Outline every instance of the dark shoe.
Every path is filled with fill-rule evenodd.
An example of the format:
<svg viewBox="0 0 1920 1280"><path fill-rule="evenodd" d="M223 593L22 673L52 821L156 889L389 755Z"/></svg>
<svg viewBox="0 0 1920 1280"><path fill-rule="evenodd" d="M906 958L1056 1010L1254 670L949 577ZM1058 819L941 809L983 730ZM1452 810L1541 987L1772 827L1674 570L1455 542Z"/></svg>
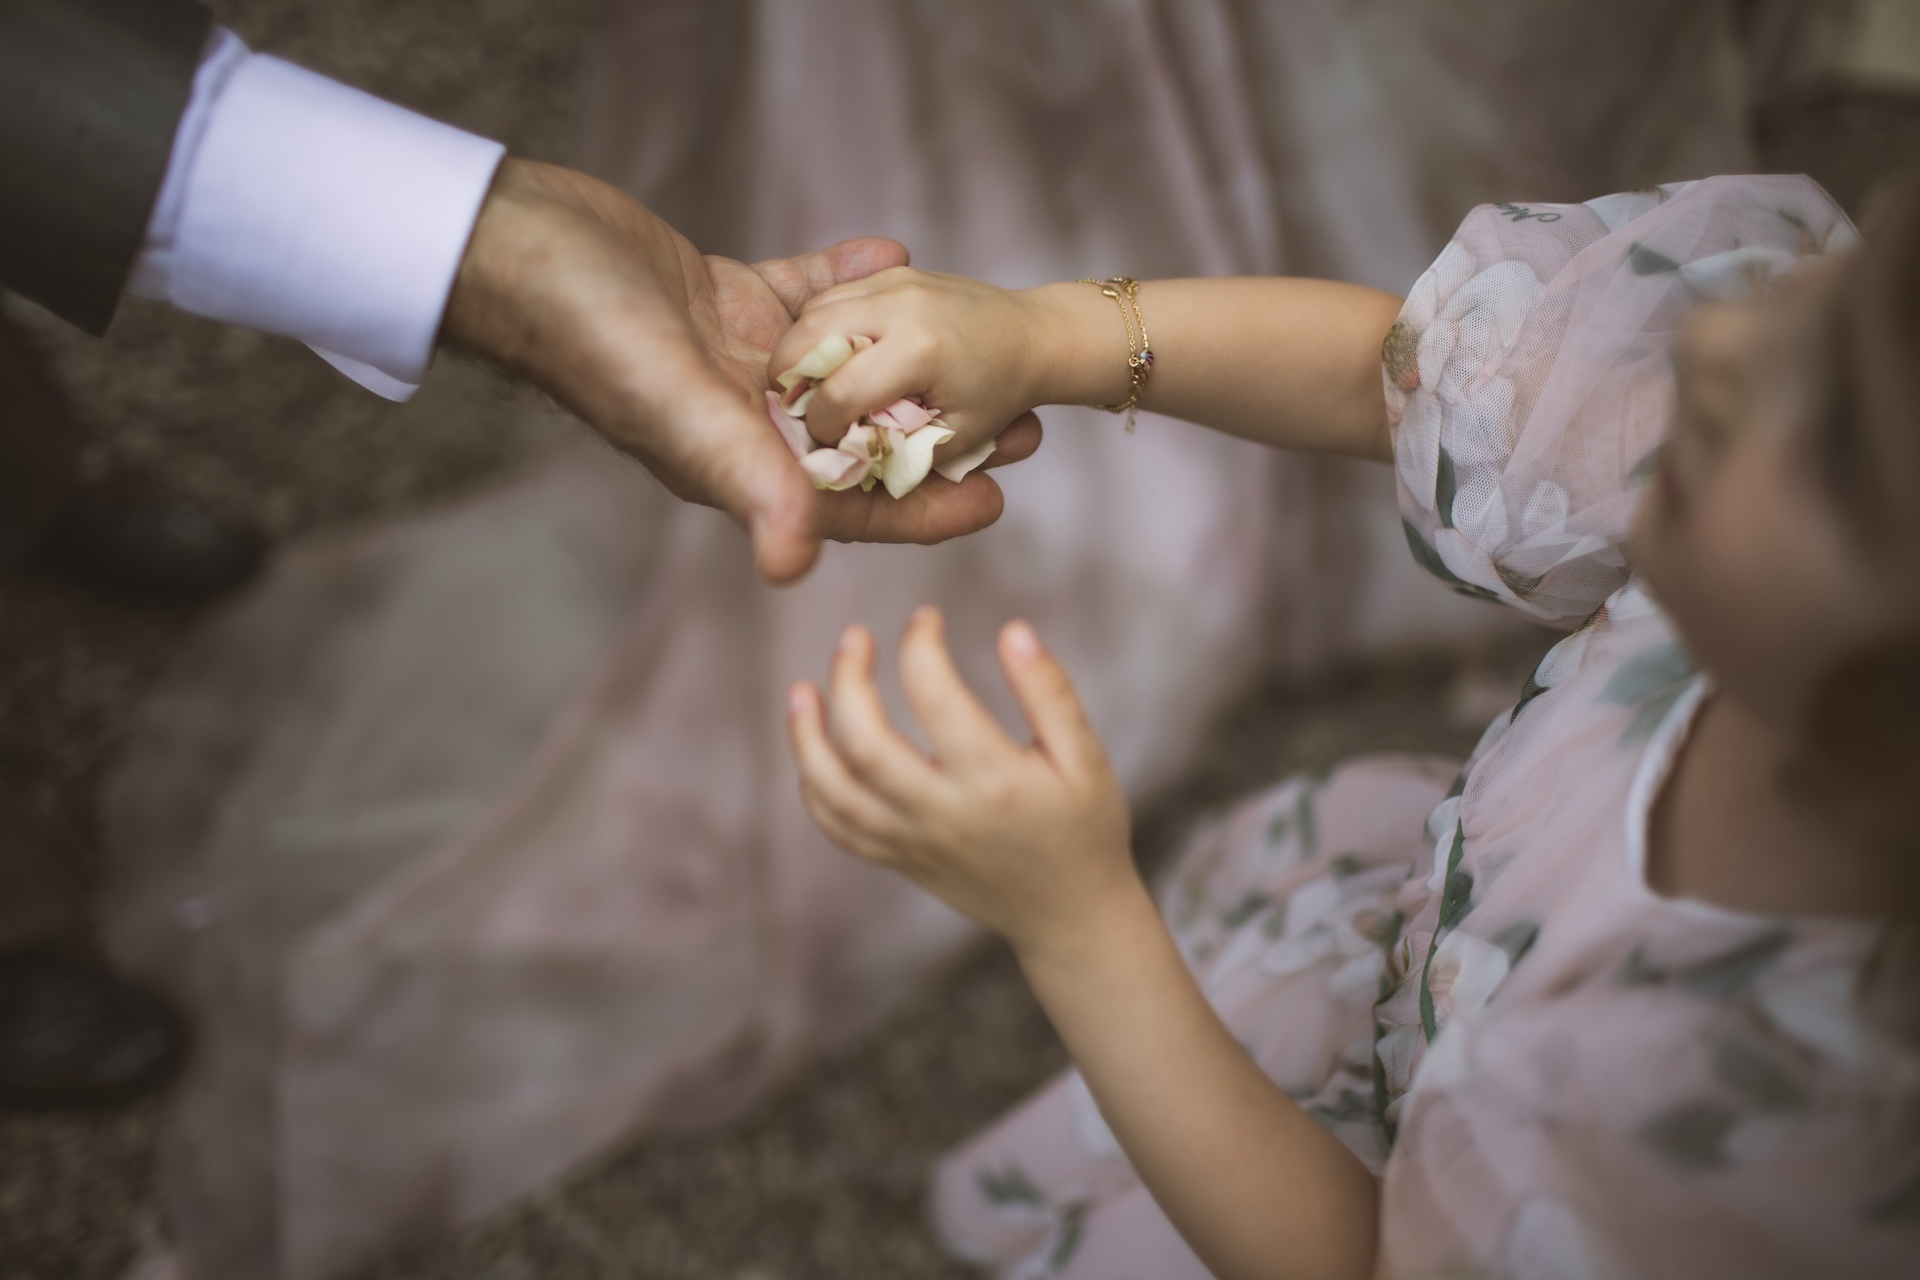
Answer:
<svg viewBox="0 0 1920 1280"><path fill-rule="evenodd" d="M0 1110L39 1110L104 1106L126 1101L168 1081L182 1058L183 1036L177 1020L151 996L111 974L48 951L33 951L0 957Z"/></svg>
<svg viewBox="0 0 1920 1280"><path fill-rule="evenodd" d="M143 484L126 480L83 487L61 507L31 553L34 565L90 588L151 603L192 604L233 588L251 576L261 559L265 543L256 532L221 520L192 505Z"/></svg>

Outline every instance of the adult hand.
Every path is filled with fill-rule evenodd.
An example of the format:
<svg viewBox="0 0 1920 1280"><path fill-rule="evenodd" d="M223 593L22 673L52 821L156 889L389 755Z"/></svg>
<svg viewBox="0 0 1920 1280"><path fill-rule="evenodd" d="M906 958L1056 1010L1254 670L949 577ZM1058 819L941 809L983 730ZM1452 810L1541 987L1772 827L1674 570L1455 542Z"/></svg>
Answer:
<svg viewBox="0 0 1920 1280"><path fill-rule="evenodd" d="M851 240L820 252L753 265L703 255L666 223L616 188L571 170L512 157L503 163L481 212L449 299L445 336L536 384L646 466L677 496L726 510L749 529L761 573L773 583L797 579L815 562L822 539L932 543L977 530L998 519L1004 500L993 479L975 472L961 484L925 484L901 501L875 492L818 493L766 417L762 396L770 350L814 293L906 261L906 249L885 239ZM1010 425L990 466L1018 460L1038 448L1039 422L1029 414Z"/></svg>

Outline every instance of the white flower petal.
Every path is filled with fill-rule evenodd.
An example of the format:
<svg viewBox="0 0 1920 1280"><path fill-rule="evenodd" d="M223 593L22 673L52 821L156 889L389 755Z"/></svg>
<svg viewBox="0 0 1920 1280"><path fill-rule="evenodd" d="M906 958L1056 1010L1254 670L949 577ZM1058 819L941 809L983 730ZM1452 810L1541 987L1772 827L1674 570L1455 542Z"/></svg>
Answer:
<svg viewBox="0 0 1920 1280"><path fill-rule="evenodd" d="M903 398L867 416L866 420L879 427L911 433L938 419L938 412L929 408L910 398Z"/></svg>
<svg viewBox="0 0 1920 1280"><path fill-rule="evenodd" d="M1346 1001L1365 996L1369 1003L1378 995L1380 974L1384 960L1377 948L1368 954L1355 957L1338 968L1328 979L1327 990L1336 1000Z"/></svg>
<svg viewBox="0 0 1920 1280"><path fill-rule="evenodd" d="M1503 469L1516 441L1517 423L1513 412L1517 397L1516 386L1508 378L1497 376L1478 376L1459 386L1445 416L1442 440L1458 466L1481 464Z"/></svg>
<svg viewBox="0 0 1920 1280"><path fill-rule="evenodd" d="M1446 842L1447 848L1438 849L1435 860L1440 863L1443 875L1447 851L1454 837L1463 801L1462 795L1450 795L1434 807L1426 821L1426 833L1430 839ZM1436 882L1432 887L1437 891L1441 886Z"/></svg>
<svg viewBox="0 0 1920 1280"><path fill-rule="evenodd" d="M1543 286L1529 265L1521 260L1510 259L1496 264L1479 273L1446 302L1441 313L1442 318L1461 319L1471 312L1482 312L1494 321L1499 349L1504 349L1512 344L1522 324L1543 290ZM1479 353L1484 358L1492 352L1484 351Z"/></svg>
<svg viewBox="0 0 1920 1280"><path fill-rule="evenodd" d="M1534 674L1535 683L1543 689L1551 689L1563 684L1578 672L1593 634L1592 630L1582 630L1571 635L1554 645L1540 661Z"/></svg>
<svg viewBox="0 0 1920 1280"><path fill-rule="evenodd" d="M1449 242L1427 272L1433 283L1433 295L1432 310L1426 314L1429 319L1442 313L1455 293L1475 277L1475 264L1471 254L1457 239Z"/></svg>
<svg viewBox="0 0 1920 1280"><path fill-rule="evenodd" d="M851 357L855 348L846 334L834 333L820 340L801 360L777 377L776 381L783 390L789 390L805 378L824 379Z"/></svg>
<svg viewBox="0 0 1920 1280"><path fill-rule="evenodd" d="M947 428L930 424L910 433L891 431L886 432L890 449L881 474L889 493L896 499L903 497L920 484L931 470L934 450L941 444L953 438L953 432Z"/></svg>
<svg viewBox="0 0 1920 1280"><path fill-rule="evenodd" d="M1859 1021L1853 992L1858 977L1850 966L1833 965L1764 983L1759 992L1760 1004L1775 1024L1790 1035L1851 1068L1862 1068L1871 1062L1870 1040Z"/></svg>
<svg viewBox="0 0 1920 1280"><path fill-rule="evenodd" d="M871 467L867 460L835 448L821 448L806 454L801 460L801 465L819 489L834 491L844 490L858 483L869 488Z"/></svg>
<svg viewBox="0 0 1920 1280"><path fill-rule="evenodd" d="M1444 1091L1466 1081L1472 1069L1468 1030L1465 1025L1451 1023L1440 1029L1419 1063L1411 1084L1412 1092Z"/></svg>
<svg viewBox="0 0 1920 1280"><path fill-rule="evenodd" d="M1429 987L1437 1014L1442 1018L1469 1016L1484 1007L1508 974L1511 962L1505 949L1457 930L1447 935L1436 951L1429 974Z"/></svg>
<svg viewBox="0 0 1920 1280"><path fill-rule="evenodd" d="M1796 254L1780 249L1762 246L1746 246L1688 262L1681 267L1681 279L1705 296L1720 301L1743 301L1762 295L1769 286L1796 266L1800 259Z"/></svg>
<svg viewBox="0 0 1920 1280"><path fill-rule="evenodd" d="M1444 407L1435 396L1423 390L1407 397L1395 435L1396 464L1401 479L1417 504L1424 509L1436 493L1440 442L1445 420Z"/></svg>
<svg viewBox="0 0 1920 1280"><path fill-rule="evenodd" d="M885 456L886 444L883 433L878 429L863 422L849 428L836 447L842 451L867 461L877 470Z"/></svg>
<svg viewBox="0 0 1920 1280"><path fill-rule="evenodd" d="M1293 937L1307 932L1331 915L1341 903L1341 889L1333 877L1321 877L1298 887L1288 896L1285 936Z"/></svg>
<svg viewBox="0 0 1920 1280"><path fill-rule="evenodd" d="M804 418L811 402L818 390L818 381L804 378L801 383L805 387L796 395L792 395L790 401L785 406L787 412L798 418Z"/></svg>
<svg viewBox="0 0 1920 1280"><path fill-rule="evenodd" d="M1522 537L1530 539L1563 532L1570 510L1570 503L1566 491L1559 485L1550 480L1543 480L1537 484L1522 514Z"/></svg>
<svg viewBox="0 0 1920 1280"><path fill-rule="evenodd" d="M1418 1026L1399 1026L1380 1037L1375 1049L1390 1091L1395 1094L1402 1094L1408 1088L1421 1053L1422 1032Z"/></svg>
<svg viewBox="0 0 1920 1280"><path fill-rule="evenodd" d="M814 443L808 435L803 424L784 409L777 395L770 391L765 393L769 418L796 457L803 459L814 449Z"/></svg>
<svg viewBox="0 0 1920 1280"><path fill-rule="evenodd" d="M1507 541L1509 528L1505 498L1501 488L1503 473L1498 467L1462 464L1456 468L1457 493L1450 513L1455 528L1477 546L1497 550Z"/></svg>
<svg viewBox="0 0 1920 1280"><path fill-rule="evenodd" d="M1318 931L1288 937L1270 946L1261 954L1260 965L1263 970L1276 975L1284 975L1308 969L1335 951L1333 938L1327 931Z"/></svg>
<svg viewBox="0 0 1920 1280"><path fill-rule="evenodd" d="M1532 1195L1516 1213L1509 1236L1501 1274L1533 1280L1624 1280L1630 1273L1620 1266L1569 1206L1547 1195Z"/></svg>
<svg viewBox="0 0 1920 1280"><path fill-rule="evenodd" d="M1456 529L1443 529L1436 531L1433 541L1434 549L1448 570L1463 582L1485 588L1498 594L1505 590L1504 584L1487 552Z"/></svg>
<svg viewBox="0 0 1920 1280"><path fill-rule="evenodd" d="M997 446L997 441L991 441L937 464L934 469L947 480L957 483L987 460Z"/></svg>
<svg viewBox="0 0 1920 1280"><path fill-rule="evenodd" d="M1440 387L1450 363L1458 338L1458 325L1452 321L1436 320L1422 331L1416 351L1416 361L1422 390L1435 391Z"/></svg>

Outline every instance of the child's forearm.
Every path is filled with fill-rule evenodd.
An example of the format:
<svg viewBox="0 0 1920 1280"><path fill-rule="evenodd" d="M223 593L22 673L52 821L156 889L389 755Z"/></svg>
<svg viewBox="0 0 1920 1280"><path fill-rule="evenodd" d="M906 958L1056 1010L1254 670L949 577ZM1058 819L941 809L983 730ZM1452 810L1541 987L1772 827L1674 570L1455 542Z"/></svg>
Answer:
<svg viewBox="0 0 1920 1280"><path fill-rule="evenodd" d="M1270 446L1390 460L1392 455L1380 373L1381 345L1401 306L1400 299L1367 287L1318 280L1283 278L1154 280L1140 286L1139 301L1156 358L1142 406ZM1040 398L1047 403L1116 403L1129 392L1126 333L1116 303L1088 284L1066 282L1029 291L1047 320L1039 327Z"/></svg>
<svg viewBox="0 0 1920 1280"><path fill-rule="evenodd" d="M1022 966L1130 1161L1169 1218L1210 1269L1224 1280L1282 1277L1367 1277L1374 1274L1378 1221L1378 1184L1356 1157L1263 1074L1209 1006L1143 887L1134 895L1103 910L1078 936L1056 936L1021 949Z"/></svg>

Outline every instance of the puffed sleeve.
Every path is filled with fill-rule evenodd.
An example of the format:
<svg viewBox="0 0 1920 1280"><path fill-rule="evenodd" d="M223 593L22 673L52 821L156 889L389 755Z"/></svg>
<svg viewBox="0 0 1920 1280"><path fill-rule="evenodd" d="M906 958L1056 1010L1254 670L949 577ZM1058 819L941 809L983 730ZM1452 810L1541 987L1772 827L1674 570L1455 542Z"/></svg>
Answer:
<svg viewBox="0 0 1920 1280"><path fill-rule="evenodd" d="M1548 623L1571 626L1590 615L1629 576L1624 547L1639 488L1650 475L1673 410L1670 344L1684 315L1697 302L1751 297L1805 256L1850 247L1858 237L1846 216L1816 182L1801 176L1714 177L1565 205L1503 203L1476 208L1413 289L1383 348L1383 369L1406 537L1421 566L1464 593L1504 602Z"/></svg>

